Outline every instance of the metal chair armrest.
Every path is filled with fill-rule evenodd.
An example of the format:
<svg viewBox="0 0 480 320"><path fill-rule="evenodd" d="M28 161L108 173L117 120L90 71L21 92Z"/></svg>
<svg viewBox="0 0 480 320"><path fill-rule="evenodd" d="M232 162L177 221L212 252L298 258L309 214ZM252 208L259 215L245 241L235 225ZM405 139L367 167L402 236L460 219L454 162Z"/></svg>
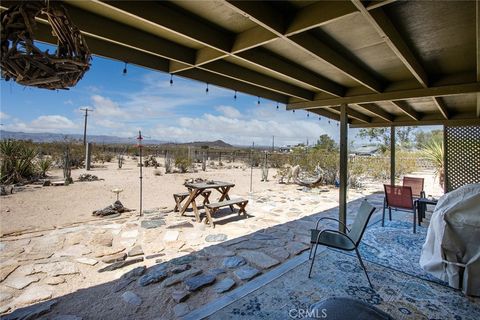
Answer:
<svg viewBox="0 0 480 320"><path fill-rule="evenodd" d="M315 230L318 230L318 226L321 220L331 220L336 221L345 227L348 232L350 232L350 229L345 225L346 224L337 219L329 217L323 217L318 219L316 225Z"/></svg>
<svg viewBox="0 0 480 320"><path fill-rule="evenodd" d="M316 242L317 244L319 240L321 235L325 232L329 232L339 234L345 237L356 247L356 245L355 243L347 234L337 230L331 229L323 229L317 236Z"/></svg>

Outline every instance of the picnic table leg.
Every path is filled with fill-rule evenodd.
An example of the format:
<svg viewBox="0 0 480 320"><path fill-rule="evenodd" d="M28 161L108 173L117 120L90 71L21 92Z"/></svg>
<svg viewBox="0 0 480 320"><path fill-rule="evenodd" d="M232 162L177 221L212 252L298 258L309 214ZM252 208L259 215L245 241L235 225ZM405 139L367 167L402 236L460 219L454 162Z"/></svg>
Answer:
<svg viewBox="0 0 480 320"><path fill-rule="evenodd" d="M190 194L181 210L180 211L180 215L183 216L189 205L192 204L193 210L195 214L196 220L197 222L200 221L198 212L198 208L196 206L195 199L199 194L199 190L197 189L192 189L188 191L190 192Z"/></svg>
<svg viewBox="0 0 480 320"><path fill-rule="evenodd" d="M225 199L228 200L230 200L228 193L230 189L230 187L222 187L218 190L222 195L219 200L219 202L221 202ZM229 206L232 212L234 211L234 209L233 205L231 205Z"/></svg>
<svg viewBox="0 0 480 320"><path fill-rule="evenodd" d="M214 214L216 210L214 208L210 209L205 207L206 217L207 215L205 223L210 223L210 225L213 229L215 226L212 218L212 214Z"/></svg>

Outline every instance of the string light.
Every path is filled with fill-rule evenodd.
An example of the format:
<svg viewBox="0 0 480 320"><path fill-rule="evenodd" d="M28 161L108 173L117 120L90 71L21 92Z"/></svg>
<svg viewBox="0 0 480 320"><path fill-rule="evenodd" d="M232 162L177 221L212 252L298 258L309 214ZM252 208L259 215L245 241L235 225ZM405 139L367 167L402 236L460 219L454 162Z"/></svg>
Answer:
<svg viewBox="0 0 480 320"><path fill-rule="evenodd" d="M278 111L279 108L278 101L276 104L276 108Z"/></svg>
<svg viewBox="0 0 480 320"><path fill-rule="evenodd" d="M170 81L170 86L174 85L173 84L173 74L171 74Z"/></svg>
<svg viewBox="0 0 480 320"><path fill-rule="evenodd" d="M309 117L309 112L307 110L307 117Z"/></svg>
<svg viewBox="0 0 480 320"><path fill-rule="evenodd" d="M318 120L321 121L321 117L319 117Z"/></svg>
<svg viewBox="0 0 480 320"><path fill-rule="evenodd" d="M123 62L125 63L123 71L123 72L124 77L127 73L127 62Z"/></svg>
<svg viewBox="0 0 480 320"><path fill-rule="evenodd" d="M257 103L259 106L260 102L260 97L256 97L258 98Z"/></svg>
<svg viewBox="0 0 480 320"><path fill-rule="evenodd" d="M235 90L234 96L234 100L238 99L237 98L237 91Z"/></svg>
<svg viewBox="0 0 480 320"><path fill-rule="evenodd" d="M331 124L331 122L332 121L328 120L328 124Z"/></svg>
<svg viewBox="0 0 480 320"><path fill-rule="evenodd" d="M206 90L205 91L208 96L209 90L209 85L210 84L206 83Z"/></svg>
<svg viewBox="0 0 480 320"><path fill-rule="evenodd" d="M293 113L295 113L295 109L293 109Z"/></svg>

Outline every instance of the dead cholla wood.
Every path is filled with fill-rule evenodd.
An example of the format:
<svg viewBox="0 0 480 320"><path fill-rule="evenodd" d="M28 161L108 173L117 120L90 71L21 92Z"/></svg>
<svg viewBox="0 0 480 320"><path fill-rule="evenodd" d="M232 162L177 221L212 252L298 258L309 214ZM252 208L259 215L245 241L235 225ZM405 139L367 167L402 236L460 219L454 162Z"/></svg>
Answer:
<svg viewBox="0 0 480 320"><path fill-rule="evenodd" d="M11 79L22 85L44 88L53 90L60 89L66 89L76 85L90 67L91 55L86 43L78 28L72 22L64 6L55 2L31 1L24 1L20 4L14 5L1 14L1 44L0 57L1 75L7 82ZM57 49L54 54L50 54L47 49L44 53L35 44L36 17L42 14L46 16L49 23L52 28L52 32L58 39Z"/></svg>

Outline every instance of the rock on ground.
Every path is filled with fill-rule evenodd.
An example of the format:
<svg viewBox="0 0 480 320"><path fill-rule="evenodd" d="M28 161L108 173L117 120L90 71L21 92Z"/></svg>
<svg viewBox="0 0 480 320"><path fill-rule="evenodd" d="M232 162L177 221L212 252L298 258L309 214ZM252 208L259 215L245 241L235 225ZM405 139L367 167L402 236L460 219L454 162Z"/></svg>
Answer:
<svg viewBox="0 0 480 320"><path fill-rule="evenodd" d="M142 303L142 299L136 294L130 291L127 291L122 294L122 299L126 302L133 305L138 306L140 306Z"/></svg>
<svg viewBox="0 0 480 320"><path fill-rule="evenodd" d="M24 305L31 304L45 300L49 299L53 296L53 292L50 286L42 285L36 286L31 286L23 291L23 292L18 298L14 300L14 305Z"/></svg>
<svg viewBox="0 0 480 320"><path fill-rule="evenodd" d="M211 284L216 281L216 277L214 275L208 274L204 274L206 275L199 275L188 279L184 281L184 282L188 291L195 291L203 287Z"/></svg>
<svg viewBox="0 0 480 320"><path fill-rule="evenodd" d="M235 281L233 279L229 278L225 278L216 284L213 289L217 293L221 293L225 292L229 290L235 285Z"/></svg>
<svg viewBox="0 0 480 320"><path fill-rule="evenodd" d="M57 300L52 300L24 308L18 309L6 316L2 317L2 320L8 320L29 319L36 319L42 315L49 312L53 306L57 303Z"/></svg>
<svg viewBox="0 0 480 320"><path fill-rule="evenodd" d="M280 263L279 261L259 251L242 251L238 253L238 255L244 258L251 264L263 269L267 269L272 267Z"/></svg>
<svg viewBox="0 0 480 320"><path fill-rule="evenodd" d="M233 257L228 257L224 259L222 264L224 268L235 268L246 264L245 258L237 256L231 256Z"/></svg>
<svg viewBox="0 0 480 320"><path fill-rule="evenodd" d="M257 269L249 266L245 266L238 269L234 272L234 273L237 278L241 280L249 280L251 279L260 273L261 272Z"/></svg>

